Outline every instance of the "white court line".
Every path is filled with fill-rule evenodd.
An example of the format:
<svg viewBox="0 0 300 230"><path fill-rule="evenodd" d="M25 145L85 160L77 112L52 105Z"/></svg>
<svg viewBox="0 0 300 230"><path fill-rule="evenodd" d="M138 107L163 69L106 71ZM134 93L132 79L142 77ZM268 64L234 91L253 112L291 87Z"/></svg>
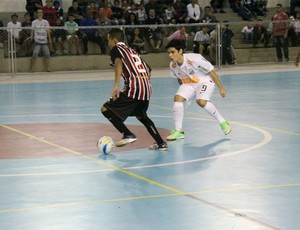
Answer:
<svg viewBox="0 0 300 230"><path fill-rule="evenodd" d="M214 156L207 157L190 160L173 162L160 164L156 164L140 166L135 166L123 168L123 169L128 170L151 168L162 167L176 165L192 163L210 160L215 159L228 157L248 152L261 147L269 143L272 139L272 137L270 133L265 130L262 129L251 125L239 123L237 122L232 122L230 123L242 126L252 129L253 129L259 132L263 135L263 140L257 144L255 144L249 147L243 149ZM111 171L115 169L102 169L100 170L87 170L63 172L45 173L11 174L0 174L0 177L12 177L33 176L44 176L63 175L72 174L93 173L98 172ZM204 120L201 118L187 117L185 118L191 119ZM166 118L170 118L170 116L157 116L159 117ZM212 120L206 120L209 121L214 121Z"/></svg>

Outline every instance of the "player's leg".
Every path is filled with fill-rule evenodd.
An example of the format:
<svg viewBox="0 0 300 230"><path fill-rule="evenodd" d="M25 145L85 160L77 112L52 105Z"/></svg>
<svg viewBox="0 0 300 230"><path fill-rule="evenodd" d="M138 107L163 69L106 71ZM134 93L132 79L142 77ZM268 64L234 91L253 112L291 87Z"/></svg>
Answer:
<svg viewBox="0 0 300 230"><path fill-rule="evenodd" d="M185 101L190 99L194 96L195 92L195 89L191 86L187 84L184 84L180 85L175 96L174 95L173 113L173 117L175 125L175 129L172 130L170 134L167 138L168 141L172 141L178 139L183 139L184 137L184 131L183 133L182 128L184 113L184 105Z"/></svg>
<svg viewBox="0 0 300 230"><path fill-rule="evenodd" d="M128 98L125 95L121 94L119 95L121 96L114 101L112 100L107 101L102 107L101 110L102 113L112 124L123 136L121 140L117 142L116 141L116 146L119 147L126 145L133 142L137 140L136 136L130 131L124 123L124 122L127 118L134 110L136 106L135 101L132 100Z"/></svg>
<svg viewBox="0 0 300 230"><path fill-rule="evenodd" d="M196 100L197 104L201 107L210 115L216 119L219 123L225 135L229 134L231 131L231 129L228 123L218 110L214 104L210 101L210 99L214 91L215 85L212 81L203 84L197 89L196 96Z"/></svg>
<svg viewBox="0 0 300 230"><path fill-rule="evenodd" d="M140 105L136 108L135 114L137 118L146 128L149 133L156 142L148 148L151 150L162 150L166 151L168 148L167 143L163 140L154 123L148 116L147 114L147 110L149 105L149 101L140 101Z"/></svg>

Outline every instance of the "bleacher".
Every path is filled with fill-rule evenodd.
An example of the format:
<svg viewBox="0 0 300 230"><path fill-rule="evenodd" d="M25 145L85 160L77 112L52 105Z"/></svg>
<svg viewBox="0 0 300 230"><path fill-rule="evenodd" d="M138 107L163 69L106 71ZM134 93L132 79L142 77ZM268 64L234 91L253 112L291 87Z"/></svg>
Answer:
<svg viewBox="0 0 300 230"><path fill-rule="evenodd" d="M233 45L235 49L236 57L236 64L240 65L244 64L275 63L277 60L275 48L272 45L272 40L269 48L265 48L261 42L257 48L253 48L253 44L245 44L242 39L241 32L242 27L247 23L240 18L237 14L230 9L225 9L227 13L222 14L220 13L216 14L218 21L221 22L225 20L229 21L230 27L235 34L233 41ZM59 55L50 58L50 65L51 71L87 70L110 69L109 60L109 55L99 55L100 50L97 44L91 43L89 41L89 51L88 55L81 55L77 56L71 55ZM143 55L144 59L150 63L153 68L163 68L169 65L169 60L163 46L168 42L165 36L163 45L159 53L152 53L147 44L147 48L148 54ZM3 42L0 46L0 66L1 72L9 72L7 42ZM30 61L31 57L17 57L17 72L29 72ZM38 58L36 65L36 71L43 71L43 62L42 58ZM194 36L189 35L187 52L192 52L192 47ZM290 46L290 60L293 60L299 50ZM266 18L261 18L266 21L270 20L271 16L276 12L271 8ZM18 13L21 20L24 13ZM3 15L2 18L3 22L6 23L3 19Z"/></svg>

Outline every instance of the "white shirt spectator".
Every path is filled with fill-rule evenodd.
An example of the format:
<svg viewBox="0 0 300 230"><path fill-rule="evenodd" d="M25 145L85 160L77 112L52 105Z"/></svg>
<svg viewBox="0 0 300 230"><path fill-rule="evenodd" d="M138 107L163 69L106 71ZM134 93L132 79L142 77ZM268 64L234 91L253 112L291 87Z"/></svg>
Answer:
<svg viewBox="0 0 300 230"><path fill-rule="evenodd" d="M198 21L200 19L201 13L200 6L198 4L194 4L194 7L192 3L191 3L187 5L188 18L191 19L195 19L193 20Z"/></svg>
<svg viewBox="0 0 300 230"><path fill-rule="evenodd" d="M199 31L195 34L194 41L200 42L198 43L202 44L210 44L210 35L207 33L203 33L203 31Z"/></svg>
<svg viewBox="0 0 300 230"><path fill-rule="evenodd" d="M20 36L19 35L22 29L22 26L20 22L12 23L14 22L9 22L7 25L7 32L13 36L14 38L19 39Z"/></svg>

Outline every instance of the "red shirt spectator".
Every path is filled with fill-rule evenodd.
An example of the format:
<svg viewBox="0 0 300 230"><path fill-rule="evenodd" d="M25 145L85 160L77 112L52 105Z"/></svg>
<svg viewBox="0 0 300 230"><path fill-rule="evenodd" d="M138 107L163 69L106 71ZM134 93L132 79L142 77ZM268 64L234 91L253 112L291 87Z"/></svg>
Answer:
<svg viewBox="0 0 300 230"><path fill-rule="evenodd" d="M43 6L42 11L43 9L43 19L47 20L49 22L50 26L55 26L56 24L56 20L57 16L56 15L56 11L52 4L52 1L50 0L46 0L46 6Z"/></svg>

